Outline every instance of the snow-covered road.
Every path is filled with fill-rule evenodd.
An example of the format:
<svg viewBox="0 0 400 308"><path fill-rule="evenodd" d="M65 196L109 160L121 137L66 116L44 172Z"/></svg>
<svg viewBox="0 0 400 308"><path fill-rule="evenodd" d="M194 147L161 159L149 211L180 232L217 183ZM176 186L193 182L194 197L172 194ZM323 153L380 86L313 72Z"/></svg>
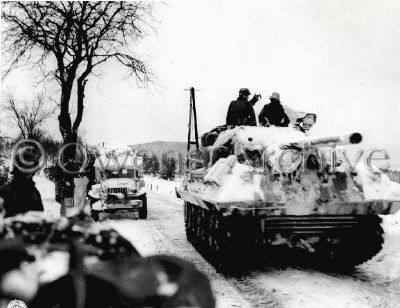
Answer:
<svg viewBox="0 0 400 308"><path fill-rule="evenodd" d="M142 254L168 253L179 256L195 263L200 270L207 274L211 281L220 307L371 307L400 307L400 224L396 224L395 220L384 222L385 236L386 241L383 250L374 259L358 268L354 272L347 274L339 274L325 273L306 268L284 268L268 267L244 275L240 278L225 277L216 272L186 240L184 228L182 204L172 194L149 192L149 219L144 221L120 221L113 224L124 235L130 239Z"/></svg>
<svg viewBox="0 0 400 308"><path fill-rule="evenodd" d="M205 261L187 241L185 235L183 219L182 206L176 201L171 200L171 197L153 192L148 192L148 220L122 221L115 221L112 223L115 229L121 234L130 240L142 255L163 254L171 254L185 259L192 262L204 273L208 276L211 281L218 303L218 308L225 307L253 307L249 299L242 295L240 291L229 281L216 272L214 268Z"/></svg>
<svg viewBox="0 0 400 308"><path fill-rule="evenodd" d="M147 255L164 253L178 256L194 263L203 272L208 276L211 281L216 296L218 307L355 307L400 307L400 219L392 216L384 218L385 242L383 249L378 255L349 274L342 274L324 273L313 269L297 267L266 267L262 269L244 274L240 278L226 277L216 272L188 242L185 237L182 202L176 199L172 191L160 189L156 191L148 191L148 205L149 215L147 220L125 220L111 222L122 235L131 240L143 256ZM46 191L51 185L42 180L39 188L47 186ZM50 203L45 210L53 211L54 203ZM51 200L50 194L46 192L50 197L44 196L44 203Z"/></svg>

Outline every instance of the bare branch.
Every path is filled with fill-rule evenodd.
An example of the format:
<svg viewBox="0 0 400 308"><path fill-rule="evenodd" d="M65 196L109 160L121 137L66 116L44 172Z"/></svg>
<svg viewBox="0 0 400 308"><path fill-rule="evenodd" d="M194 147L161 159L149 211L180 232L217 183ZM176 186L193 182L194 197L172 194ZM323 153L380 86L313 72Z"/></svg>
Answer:
<svg viewBox="0 0 400 308"><path fill-rule="evenodd" d="M32 101L18 102L11 96L7 98L4 104L4 110L8 115L11 120L18 126L20 133L23 138L36 138L39 131L41 132L41 127L47 119L51 117L55 110L54 108L50 109L45 109L45 100L44 95L39 95Z"/></svg>
<svg viewBox="0 0 400 308"><path fill-rule="evenodd" d="M154 30L148 21L152 21L152 4L133 1L22 1L2 2L2 18L6 26L2 34L3 38L3 49L9 56L8 67L2 77L4 78L8 73L19 65L28 63L42 71L43 80L56 80L61 89L59 123L60 121L60 131L66 134L75 134L82 120L85 85L94 68L112 59L126 68L130 75L135 76L138 84L146 84L152 80L148 67L138 55L132 51L136 43L147 35L147 29ZM75 82L77 86L77 99L76 104L77 116L72 126L69 112L72 88Z"/></svg>

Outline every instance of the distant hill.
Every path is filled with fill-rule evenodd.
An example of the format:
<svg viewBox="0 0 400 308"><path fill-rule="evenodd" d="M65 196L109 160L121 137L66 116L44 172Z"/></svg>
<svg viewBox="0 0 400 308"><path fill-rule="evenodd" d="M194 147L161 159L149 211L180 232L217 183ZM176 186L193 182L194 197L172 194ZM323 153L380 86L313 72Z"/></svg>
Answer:
<svg viewBox="0 0 400 308"><path fill-rule="evenodd" d="M174 142L154 141L156 142L151 142L132 145L129 146L135 151L140 150L149 150L153 152L158 156L160 156L162 152L166 152L172 150L172 151L176 151L180 152L184 157L186 154L186 146L187 146L186 142Z"/></svg>

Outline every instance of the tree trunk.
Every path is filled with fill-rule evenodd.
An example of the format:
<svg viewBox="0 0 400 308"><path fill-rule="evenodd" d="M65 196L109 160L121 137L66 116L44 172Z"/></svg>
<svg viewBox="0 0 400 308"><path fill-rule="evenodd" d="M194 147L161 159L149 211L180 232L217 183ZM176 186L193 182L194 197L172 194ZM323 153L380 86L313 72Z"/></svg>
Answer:
<svg viewBox="0 0 400 308"><path fill-rule="evenodd" d="M77 83L77 113L76 118L74 122L73 129L75 131L77 131L81 123L83 114L84 104L83 105L85 95L84 95L86 83L88 81L81 77L82 78L78 78Z"/></svg>
<svg viewBox="0 0 400 308"><path fill-rule="evenodd" d="M66 85L64 84L62 88L60 113L58 118L59 122L59 127L63 140L63 147L71 143L76 144L78 137L76 132L72 128L72 124L70 115L69 110L69 103L71 95L72 87L72 83ZM61 188L60 193L61 208L60 213L64 217L66 214L66 209L70 204L73 197L74 188L74 184L73 175L65 172L60 167L60 177L57 181ZM68 146L61 157L58 163L62 165L69 170L75 158L76 150L76 146Z"/></svg>
<svg viewBox="0 0 400 308"><path fill-rule="evenodd" d="M73 126L69 112L69 101L71 96L72 84L64 89L61 98L61 111L59 117L59 123L60 129L63 139L63 145L69 145L63 153L61 164L62 163L69 171L71 169L76 172L75 158L77 149L76 144L78 140L78 130L82 120L84 105L84 94L87 81L85 78L90 71L88 71L77 80L77 114ZM64 193L61 197L61 214L65 215L67 205L68 207L70 198L73 198L74 192L74 174L68 174L64 172L62 173L64 174L61 185L65 188Z"/></svg>

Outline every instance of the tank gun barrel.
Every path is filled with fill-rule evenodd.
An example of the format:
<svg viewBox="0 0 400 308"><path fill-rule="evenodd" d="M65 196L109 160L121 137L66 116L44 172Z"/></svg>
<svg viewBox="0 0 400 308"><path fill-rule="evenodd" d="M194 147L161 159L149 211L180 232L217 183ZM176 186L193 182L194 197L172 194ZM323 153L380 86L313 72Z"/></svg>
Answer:
<svg viewBox="0 0 400 308"><path fill-rule="evenodd" d="M323 136L307 137L307 139L302 143L306 146L312 146L316 147L320 146L324 146L334 143L332 144L340 145L353 144L357 144L361 142L362 140L362 135L357 132L349 134L332 136Z"/></svg>

